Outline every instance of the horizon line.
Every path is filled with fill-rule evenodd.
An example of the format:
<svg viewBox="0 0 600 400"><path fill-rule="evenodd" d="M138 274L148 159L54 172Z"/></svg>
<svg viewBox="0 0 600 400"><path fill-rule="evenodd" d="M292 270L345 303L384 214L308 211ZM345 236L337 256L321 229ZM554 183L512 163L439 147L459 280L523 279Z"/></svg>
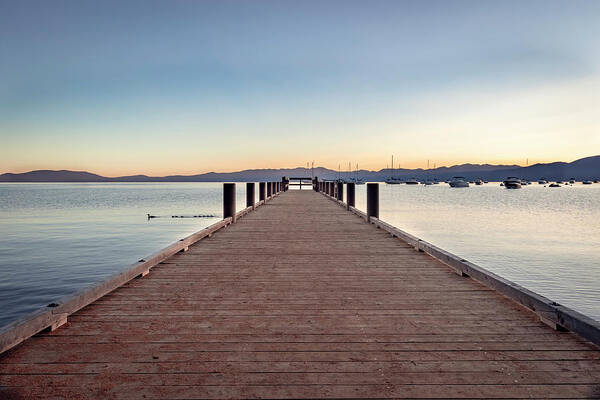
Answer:
<svg viewBox="0 0 600 400"><path fill-rule="evenodd" d="M301 169L309 170L314 169L324 169L335 172L348 172L348 169L336 169L320 166L311 167L299 166L294 167L266 168L248 168L232 171L212 171L192 173L188 174L182 173L178 173L162 175L150 175L142 173L123 174L114 176L104 175L89 170L73 169L34 169L21 172L4 172L0 174L1 175L11 174L15 175L41 171L62 172L68 172L87 173L96 175L106 178L117 178L139 176L143 176L151 178L160 178L178 176L190 176L212 174L229 174L250 171L288 170ZM480 163L473 163L469 162L447 166L445 165L432 168L392 168L394 170L419 171L430 171L445 168L450 168L468 165L479 166L487 166L525 168L537 165L544 165L556 163L569 163L587 158L600 156L600 154L577 158L570 161L561 161L539 162L532 164L523 165L515 164L502 164ZM360 169L357 171L375 172L379 172L392 169L389 165L387 167L376 170L364 169ZM353 168L351 171L355 171Z"/></svg>

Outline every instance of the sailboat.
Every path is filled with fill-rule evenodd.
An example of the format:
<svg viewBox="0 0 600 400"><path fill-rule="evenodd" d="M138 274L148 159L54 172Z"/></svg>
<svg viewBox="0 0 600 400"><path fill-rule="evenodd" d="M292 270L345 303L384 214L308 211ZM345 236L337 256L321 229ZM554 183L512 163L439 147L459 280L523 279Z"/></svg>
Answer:
<svg viewBox="0 0 600 400"><path fill-rule="evenodd" d="M351 182L355 183L356 185L360 185L365 184L364 180L358 176L359 169L358 168L358 164L356 164L356 170L353 178L351 178Z"/></svg>
<svg viewBox="0 0 600 400"><path fill-rule="evenodd" d="M401 180L393 176L394 171L394 167L393 154L392 156L392 176L386 179L385 182L387 184L398 184L402 183Z"/></svg>

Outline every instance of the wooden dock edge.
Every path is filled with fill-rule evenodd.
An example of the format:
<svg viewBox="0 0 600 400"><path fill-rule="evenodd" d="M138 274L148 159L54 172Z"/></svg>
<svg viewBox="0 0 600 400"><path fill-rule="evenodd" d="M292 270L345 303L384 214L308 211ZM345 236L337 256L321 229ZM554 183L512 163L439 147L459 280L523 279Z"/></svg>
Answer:
<svg viewBox="0 0 600 400"><path fill-rule="evenodd" d="M329 195L321 193L327 198L355 215L400 239L413 247L418 251L426 253L452 268L459 275L472 278L485 286L498 292L536 314L542 322L557 330L564 330L573 332L600 347L600 322L538 294L479 266L399 229L385 222L373 217L369 219L365 213L353 207L346 207L345 203Z"/></svg>
<svg viewBox="0 0 600 400"><path fill-rule="evenodd" d="M68 316L116 289L135 278L145 276L151 268L159 264L180 251L187 251L189 246L207 237L232 223L232 218L226 218L186 237L133 264L126 270L110 277L103 281L90 287L85 288L71 295L66 296L45 308L26 315L0 329L0 354L14 347L32 336L46 330L51 331L66 323ZM236 213L236 219L241 218L258 207L275 198L278 193L256 203L254 207L248 207Z"/></svg>

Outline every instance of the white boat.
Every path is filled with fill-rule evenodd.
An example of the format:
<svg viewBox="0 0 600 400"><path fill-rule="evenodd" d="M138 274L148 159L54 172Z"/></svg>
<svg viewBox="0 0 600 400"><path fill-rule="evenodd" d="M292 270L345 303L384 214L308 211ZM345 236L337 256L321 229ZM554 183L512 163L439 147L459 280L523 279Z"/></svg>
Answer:
<svg viewBox="0 0 600 400"><path fill-rule="evenodd" d="M546 184L548 183L546 179L544 178L542 178L538 180L538 184Z"/></svg>
<svg viewBox="0 0 600 400"><path fill-rule="evenodd" d="M582 184L587 185L593 184L592 183L592 181L590 180L586 180L582 181Z"/></svg>
<svg viewBox="0 0 600 400"><path fill-rule="evenodd" d="M453 177L449 182L450 187L456 188L469 187L469 182L463 177L456 176L458 177Z"/></svg>
<svg viewBox="0 0 600 400"><path fill-rule="evenodd" d="M521 180L515 177L509 177L503 182L505 187L508 189L517 189L521 188L522 184Z"/></svg>

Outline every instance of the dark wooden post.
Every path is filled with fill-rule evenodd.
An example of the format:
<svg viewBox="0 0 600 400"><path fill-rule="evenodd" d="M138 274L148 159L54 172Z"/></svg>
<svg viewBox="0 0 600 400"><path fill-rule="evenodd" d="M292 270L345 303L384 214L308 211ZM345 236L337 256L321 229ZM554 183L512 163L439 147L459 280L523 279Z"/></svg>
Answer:
<svg viewBox="0 0 600 400"><path fill-rule="evenodd" d="M267 198L270 198L272 194L272 182L266 182L267 188Z"/></svg>
<svg viewBox="0 0 600 400"><path fill-rule="evenodd" d="M281 191L281 182L276 182L277 189L277 193L280 193Z"/></svg>
<svg viewBox="0 0 600 400"><path fill-rule="evenodd" d="M285 177L282 177L282 182L281 180L282 185L282 189L284 192L288 190L288 185L287 187L288 182L287 181L287 177L283 176Z"/></svg>
<svg viewBox="0 0 600 400"><path fill-rule="evenodd" d="M348 211L350 207L355 207L355 183L347 183L347 192L346 197L347 195L347 202L346 200L347 206Z"/></svg>
<svg viewBox="0 0 600 400"><path fill-rule="evenodd" d="M343 182L337 182L337 188L336 199L339 200L343 201L343 190L344 186Z"/></svg>
<svg viewBox="0 0 600 400"><path fill-rule="evenodd" d="M379 192L378 187L379 189L378 183L367 183L367 216L370 221L371 217L379 218Z"/></svg>
<svg viewBox="0 0 600 400"><path fill-rule="evenodd" d="M255 183L253 182L247 182L246 185L246 207L253 207L254 209L255 203Z"/></svg>
<svg viewBox="0 0 600 400"><path fill-rule="evenodd" d="M266 197L266 183L264 182L260 182L259 185L259 201L264 201Z"/></svg>
<svg viewBox="0 0 600 400"><path fill-rule="evenodd" d="M223 219L230 217L232 218L232 223L235 223L236 217L236 183L223 183Z"/></svg>
<svg viewBox="0 0 600 400"><path fill-rule="evenodd" d="M329 194L332 198L333 197L335 193L334 192L334 182L329 182Z"/></svg>

